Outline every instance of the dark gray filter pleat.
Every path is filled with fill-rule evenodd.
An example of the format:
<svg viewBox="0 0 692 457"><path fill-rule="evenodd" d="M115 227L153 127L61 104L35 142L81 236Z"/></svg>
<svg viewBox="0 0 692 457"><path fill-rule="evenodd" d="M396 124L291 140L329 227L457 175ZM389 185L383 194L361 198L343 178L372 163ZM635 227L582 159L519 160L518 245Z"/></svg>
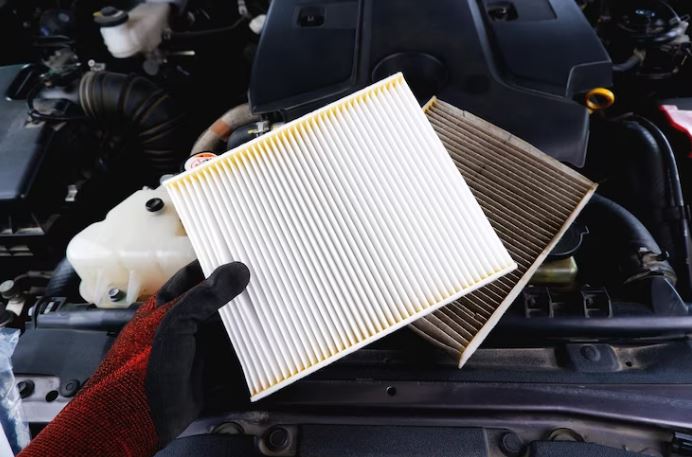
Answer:
<svg viewBox="0 0 692 457"><path fill-rule="evenodd" d="M531 277L594 192L596 184L507 132L471 114L434 98L424 108L427 117L463 177L513 259L518 263L518 268L498 280L462 297L445 307L413 323L411 327L426 339L458 357L460 368L478 347Z"/></svg>

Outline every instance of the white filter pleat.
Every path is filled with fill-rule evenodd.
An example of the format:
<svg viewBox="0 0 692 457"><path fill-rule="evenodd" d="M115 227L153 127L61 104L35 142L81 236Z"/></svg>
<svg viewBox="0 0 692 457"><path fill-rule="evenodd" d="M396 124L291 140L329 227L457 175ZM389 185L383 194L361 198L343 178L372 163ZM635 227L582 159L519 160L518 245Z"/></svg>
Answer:
<svg viewBox="0 0 692 457"><path fill-rule="evenodd" d="M516 267L413 96L400 73L301 118L166 182L168 189L207 276L219 265L234 261L244 262L252 271L248 289L220 311L241 364L253 400L257 400L306 375L508 273Z"/></svg>

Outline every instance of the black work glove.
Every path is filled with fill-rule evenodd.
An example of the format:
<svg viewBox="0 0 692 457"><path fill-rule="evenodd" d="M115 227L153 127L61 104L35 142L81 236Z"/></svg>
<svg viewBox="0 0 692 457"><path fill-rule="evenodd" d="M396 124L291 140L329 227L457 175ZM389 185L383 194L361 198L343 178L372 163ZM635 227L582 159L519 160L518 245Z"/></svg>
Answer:
<svg viewBox="0 0 692 457"><path fill-rule="evenodd" d="M235 263L221 266L206 280L202 281L202 274L198 264L194 263L181 270L153 297L141 306L132 319L123 329L99 367L76 396L22 453L22 457L65 457L95 455L102 457L149 457L176 437L200 414L205 403L205 366L234 366L233 354L227 337L210 345L201 344L206 335L222 335L224 331L216 311L245 289L250 275L246 265ZM235 394L247 398L248 392L235 390ZM220 354L225 356L210 363L211 358Z"/></svg>
<svg viewBox="0 0 692 457"><path fill-rule="evenodd" d="M244 290L248 283L250 274L246 266L238 262L221 266L205 281L198 262L194 262L181 270L168 281L157 294L157 306L163 306L173 301L172 307L162 320L153 340L145 386L158 436L162 443L168 443L181 433L202 412L209 389L218 380L210 379L205 375L218 372L215 368L220 365L237 367L228 338L218 313L219 309Z"/></svg>

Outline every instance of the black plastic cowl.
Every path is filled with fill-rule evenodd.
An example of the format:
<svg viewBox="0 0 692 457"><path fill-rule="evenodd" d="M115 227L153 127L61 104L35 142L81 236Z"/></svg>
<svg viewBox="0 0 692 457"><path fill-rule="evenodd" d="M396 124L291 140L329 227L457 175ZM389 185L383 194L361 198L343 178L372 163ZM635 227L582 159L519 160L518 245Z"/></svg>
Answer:
<svg viewBox="0 0 692 457"><path fill-rule="evenodd" d="M158 175L177 172L180 164L187 155L184 138L180 138L184 131L184 114L175 101L168 93L149 80L141 76L102 71L86 73L82 78L79 88L80 103L86 116L98 122L103 129L116 133L125 138L124 142L127 148L137 150L141 153L153 172Z"/></svg>

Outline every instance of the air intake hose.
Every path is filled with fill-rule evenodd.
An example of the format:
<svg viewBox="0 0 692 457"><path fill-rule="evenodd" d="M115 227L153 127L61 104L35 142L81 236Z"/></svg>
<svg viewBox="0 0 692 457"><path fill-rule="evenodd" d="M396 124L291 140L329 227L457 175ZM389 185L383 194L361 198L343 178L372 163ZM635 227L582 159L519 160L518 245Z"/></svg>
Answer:
<svg viewBox="0 0 692 457"><path fill-rule="evenodd" d="M182 161L187 155L187 150L180 137L183 124L184 115L175 102L165 91L149 80L140 76L102 71L87 73L82 77L79 88L80 103L86 116L100 123L105 130L111 131L123 137L126 147L139 150L153 172L159 175L171 172L177 172Z"/></svg>

